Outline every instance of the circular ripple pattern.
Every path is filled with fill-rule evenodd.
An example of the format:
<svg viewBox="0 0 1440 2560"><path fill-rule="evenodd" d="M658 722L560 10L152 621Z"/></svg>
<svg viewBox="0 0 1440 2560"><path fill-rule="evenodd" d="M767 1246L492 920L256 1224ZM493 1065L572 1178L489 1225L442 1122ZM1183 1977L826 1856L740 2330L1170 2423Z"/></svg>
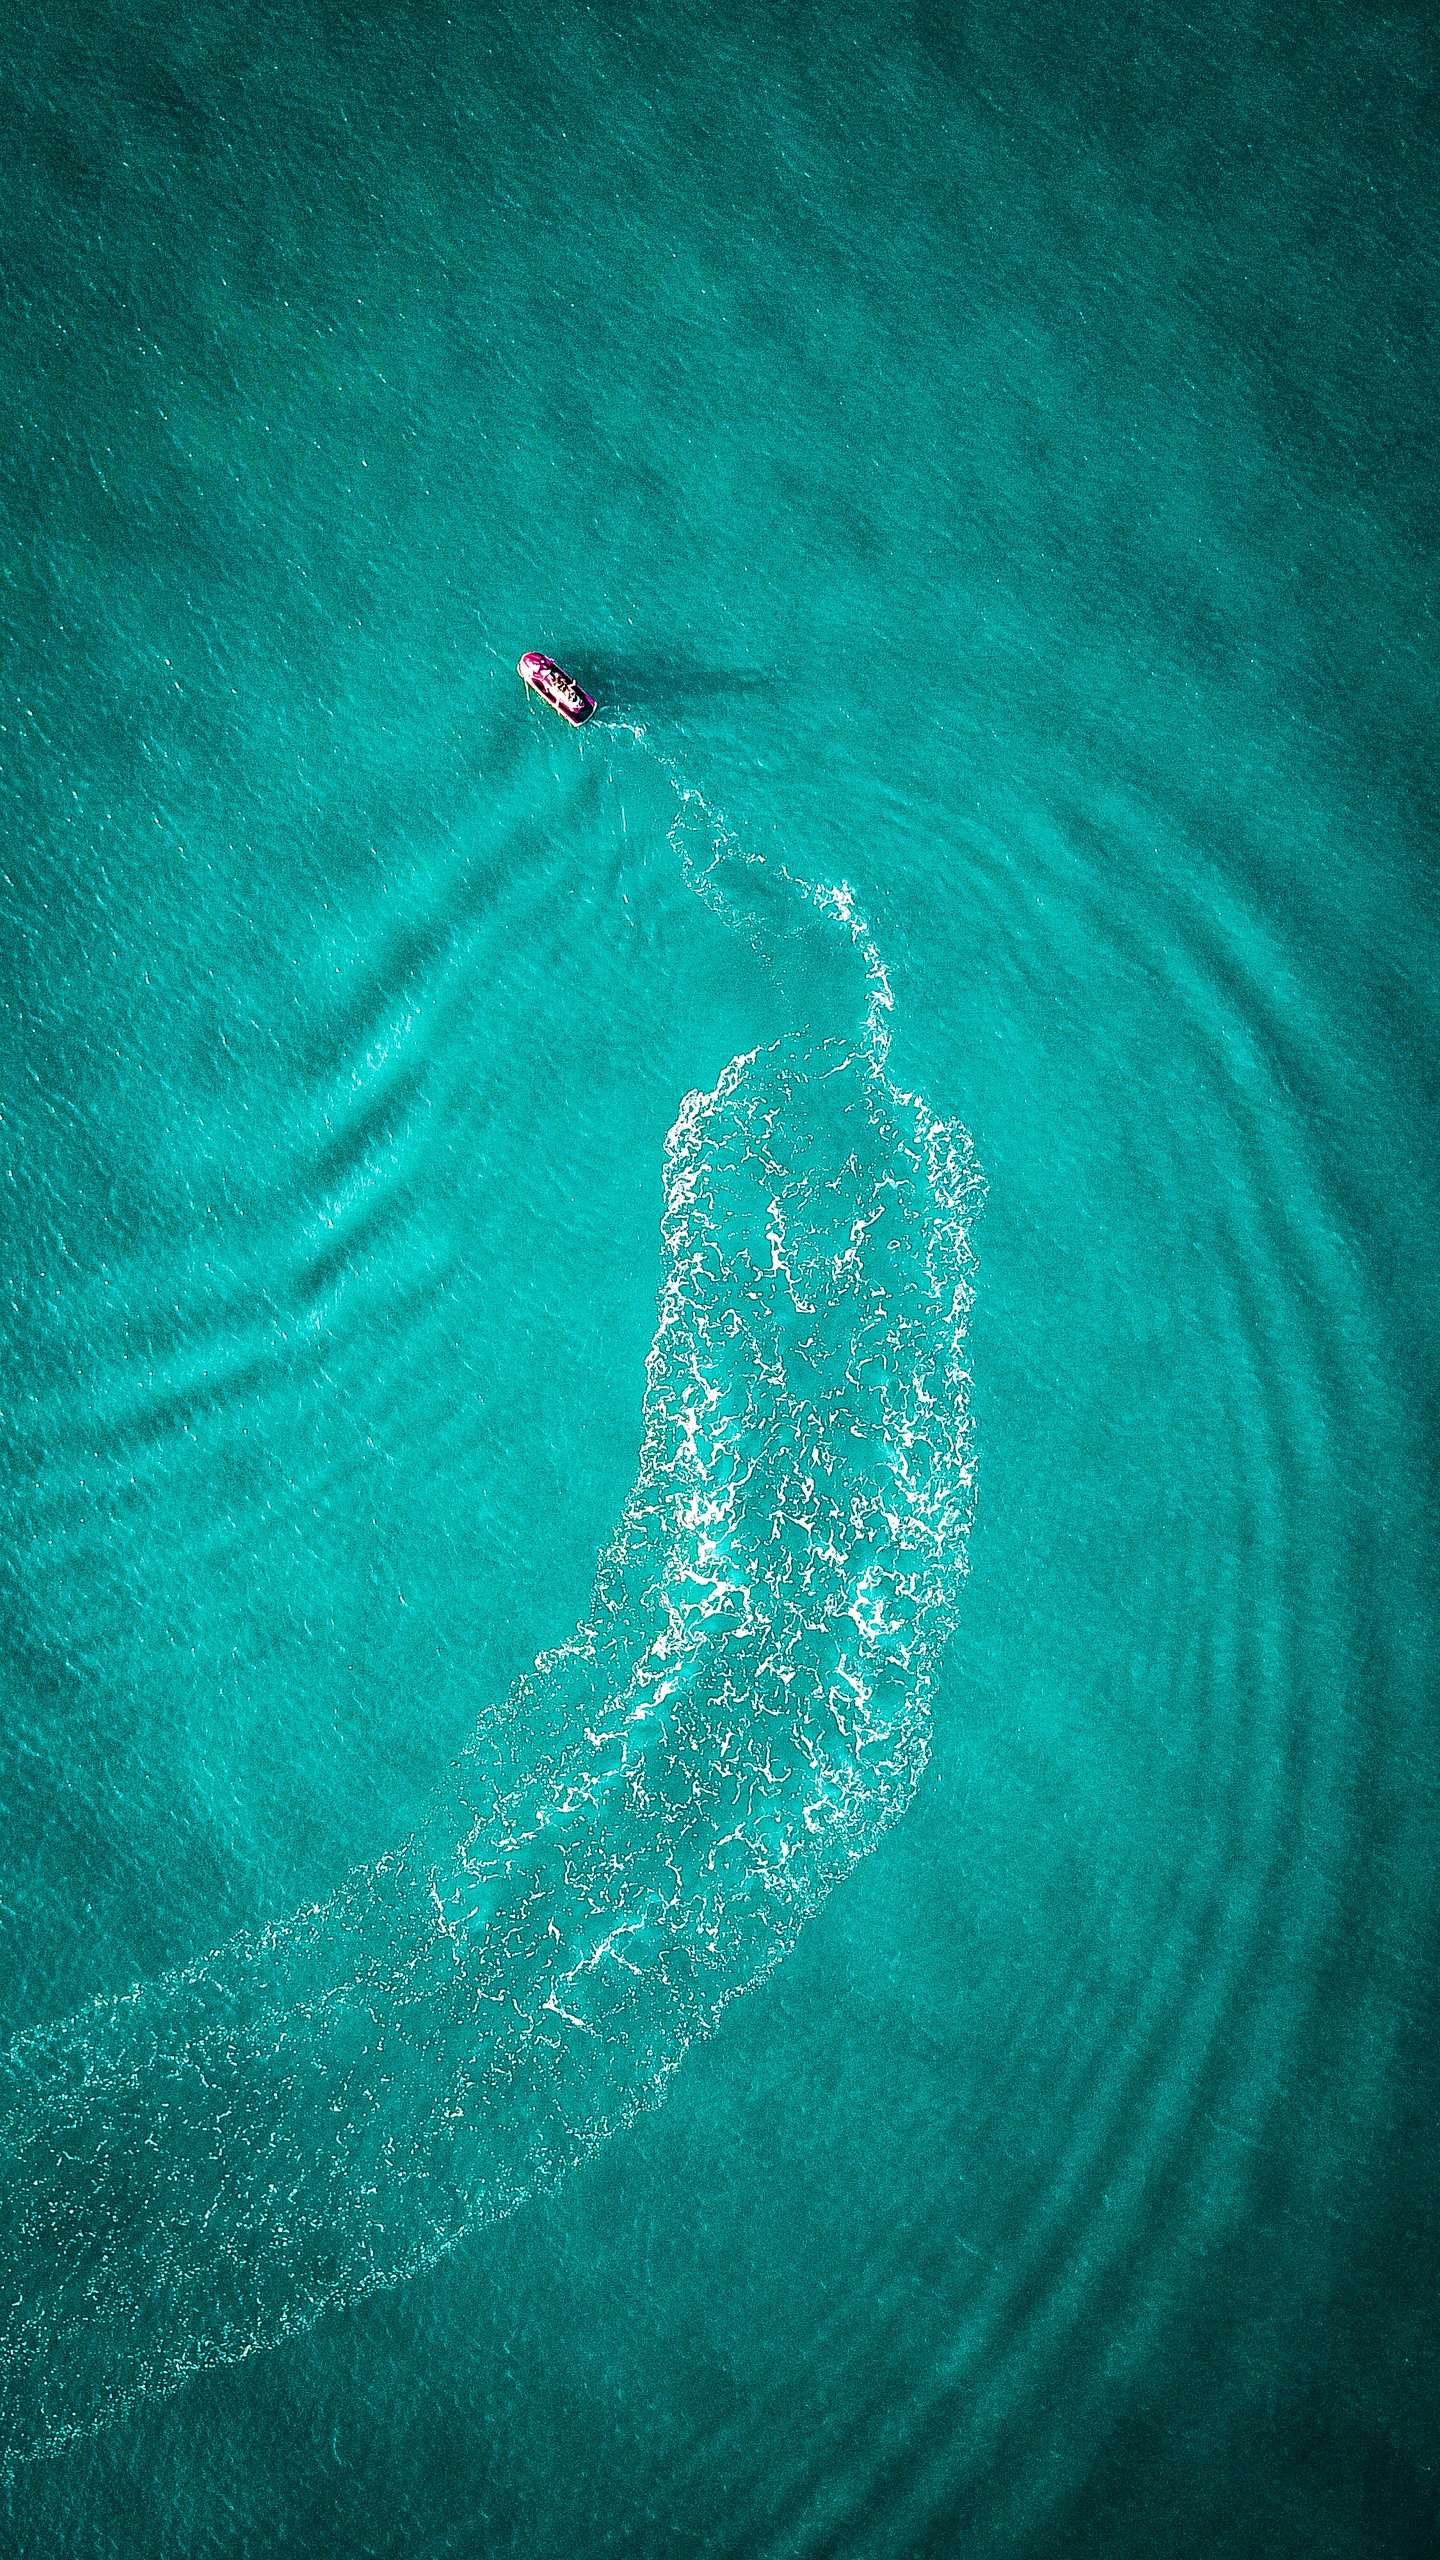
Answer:
<svg viewBox="0 0 1440 2560"><path fill-rule="evenodd" d="M1288 2198L1312 2174L1357 2212L1404 2020L1383 1998L1423 1889L1424 1802L1364 1758L1357 1685L1382 1675L1403 1696L1413 1548L1385 1557L1357 1490L1385 1476L1405 1435L1406 1348L1365 1269L1368 1167L1338 1150L1325 1102L1327 990L1219 872L1181 886L1146 873L1140 817L1113 805L1094 828L1078 812L1005 841L974 834L953 867L989 961L988 1016L1032 1022L1038 984L1054 990L1050 1073L1092 1086L1087 1101L1026 1089L1016 1112L1079 1128L1089 1153L1028 1174L1053 1260L1044 1307L1008 1303L994 1357L1014 1402L987 1476L983 1544L1010 1684L984 1740L974 1730L988 1680L983 1589L967 1609L963 1709L942 1733L938 1774L946 1808L886 1860L928 1994L891 1993L887 2015L909 2023L915 2089L874 2172L893 2200L883 2229L836 2240L863 2258L867 2324L821 2323L805 2390L787 2406L789 2454L768 2437L720 2545L905 2552L944 2546L1036 2550L1149 2376L1225 2340L1249 2251L1268 2252L1267 2329L1246 2332L1246 2353L1300 2363L1336 2272ZM1102 1638L1066 1695L1013 1688L1034 1579L1079 1580ZM1074 1345L1108 1345L1109 1366L1074 1378L1026 1363L1067 1302ZM954 1941L955 2013L936 2010L927 1920ZM751 2463L740 2429L705 2448L692 2484ZM843 1946L863 1980L867 1920L829 1922L831 1967ZM1007 1213L1005 1145L985 1114L991 1176ZM824 2429L837 2398L852 2414L843 2467ZM887 825L946 829L919 793ZM908 936L899 917L882 928L903 982ZM1005 1288L1003 1239L991 1236L989 1286ZM1089 1023L1099 1017L1106 1045L1086 1060ZM1072 1914L1065 1948L1044 1914Z"/></svg>

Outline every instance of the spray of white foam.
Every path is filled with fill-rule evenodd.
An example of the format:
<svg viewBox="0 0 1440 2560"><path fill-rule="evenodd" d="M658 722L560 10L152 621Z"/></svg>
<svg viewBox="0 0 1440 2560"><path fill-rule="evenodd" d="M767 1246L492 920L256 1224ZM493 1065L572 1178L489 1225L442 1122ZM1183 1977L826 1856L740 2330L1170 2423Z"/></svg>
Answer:
<svg viewBox="0 0 1440 2560"><path fill-rule="evenodd" d="M793 1038L731 1062L712 1092L687 1095L666 1144L663 1271L636 1483L598 1568L588 1622L490 1710L421 1833L321 1906L19 2040L0 2063L0 2364L7 2458L53 2449L204 2365L240 2357L431 2261L468 2229L513 2210L660 2097L688 2045L776 1963L837 1880L874 1846L911 1797L928 1751L931 1683L954 1617L973 1493L962 1333L969 1300L968 1226L981 1190L967 1139L887 1080L890 991L878 952L847 888L790 882L819 928L848 934L865 971L864 1015L854 1038ZM700 797L673 770L676 849L695 892L732 921L744 911L745 861Z"/></svg>

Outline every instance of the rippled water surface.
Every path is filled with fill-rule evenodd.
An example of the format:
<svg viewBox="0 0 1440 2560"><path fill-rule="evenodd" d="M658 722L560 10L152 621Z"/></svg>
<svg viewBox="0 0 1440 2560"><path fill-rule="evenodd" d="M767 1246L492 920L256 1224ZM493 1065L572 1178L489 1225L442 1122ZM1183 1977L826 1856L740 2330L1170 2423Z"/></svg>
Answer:
<svg viewBox="0 0 1440 2560"><path fill-rule="evenodd" d="M33 12L5 37L5 1270L0 2140L0 2531L16 2553L481 2555L1422 2554L1436 2546L1434 1223L1432 44L1423 13L902 10L137 9ZM579 734L522 694L514 659L548 648L602 703Z"/></svg>

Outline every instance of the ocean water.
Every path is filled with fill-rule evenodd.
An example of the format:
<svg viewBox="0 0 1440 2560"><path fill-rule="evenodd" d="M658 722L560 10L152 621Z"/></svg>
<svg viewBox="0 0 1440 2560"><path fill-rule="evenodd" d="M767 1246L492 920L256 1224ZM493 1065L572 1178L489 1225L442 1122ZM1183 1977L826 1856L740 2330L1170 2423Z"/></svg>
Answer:
<svg viewBox="0 0 1440 2560"><path fill-rule="evenodd" d="M4 1194L0 2549L26 2555L795 2555L1399 2555L1439 2542L1436 1947L1434 594L1435 45L1423 10L711 6L85 7L34 9L4 37ZM600 699L579 734L524 695L514 660L547 648Z"/></svg>

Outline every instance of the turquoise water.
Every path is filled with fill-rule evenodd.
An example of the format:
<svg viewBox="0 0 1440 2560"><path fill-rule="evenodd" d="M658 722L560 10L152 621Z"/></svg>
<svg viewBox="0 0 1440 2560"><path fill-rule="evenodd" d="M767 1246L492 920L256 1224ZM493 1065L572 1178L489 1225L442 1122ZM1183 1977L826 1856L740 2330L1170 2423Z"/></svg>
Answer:
<svg viewBox="0 0 1440 2560"><path fill-rule="evenodd" d="M1434 909L1431 43L1421 13L725 9L514 12L457 7L37 13L6 45L5 1187L3 2348L4 2548L24 2553L743 2554L1427 2553L1435 2544ZM578 734L522 694L514 660L550 649L602 703Z"/></svg>

